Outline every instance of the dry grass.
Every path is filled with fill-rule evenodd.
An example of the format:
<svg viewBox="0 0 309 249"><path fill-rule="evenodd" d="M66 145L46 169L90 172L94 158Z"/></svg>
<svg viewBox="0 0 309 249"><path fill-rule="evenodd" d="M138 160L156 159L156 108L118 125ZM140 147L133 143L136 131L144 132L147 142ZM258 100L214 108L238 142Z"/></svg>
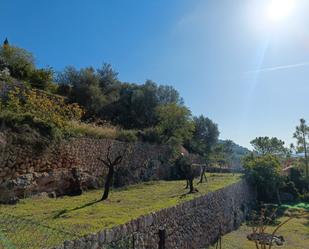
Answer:
<svg viewBox="0 0 309 249"><path fill-rule="evenodd" d="M70 133L81 136L86 136L98 138L105 138L116 139L118 135L119 131L116 127L112 126L98 126L94 124L91 124L79 122L70 122L69 127L70 125Z"/></svg>

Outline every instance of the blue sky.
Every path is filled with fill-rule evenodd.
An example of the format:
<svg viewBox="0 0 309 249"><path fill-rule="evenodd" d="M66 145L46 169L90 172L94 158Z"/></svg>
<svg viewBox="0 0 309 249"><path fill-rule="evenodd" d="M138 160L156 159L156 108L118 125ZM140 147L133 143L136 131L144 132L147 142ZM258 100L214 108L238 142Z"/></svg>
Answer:
<svg viewBox="0 0 309 249"><path fill-rule="evenodd" d="M249 147L250 140L257 136L277 136L288 143L293 142L292 134L301 117L309 120L308 98L309 88L309 15L309 3L305 0L290 0L296 3L290 14L279 20L273 20L267 11L270 0L148 0L94 0L90 1L74 0L33 0L29 1L15 0L0 0L0 39L8 38L10 43L27 49L34 53L38 66L51 66L56 70L61 70L67 65L73 65L77 67L90 66L98 66L103 62L111 63L116 70L120 72L119 78L124 81L141 83L150 78L158 83L172 85L179 90L194 115L204 114L219 124L222 139L231 139L240 144Z"/></svg>

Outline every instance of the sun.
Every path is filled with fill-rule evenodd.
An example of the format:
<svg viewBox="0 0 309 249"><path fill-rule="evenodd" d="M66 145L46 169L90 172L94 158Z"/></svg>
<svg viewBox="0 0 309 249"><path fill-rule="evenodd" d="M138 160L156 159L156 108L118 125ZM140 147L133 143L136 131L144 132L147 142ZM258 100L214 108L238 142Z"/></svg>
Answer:
<svg viewBox="0 0 309 249"><path fill-rule="evenodd" d="M274 21L279 21L284 19L290 16L292 13L295 7L295 0L271 0L271 1L268 6L267 11L269 18Z"/></svg>

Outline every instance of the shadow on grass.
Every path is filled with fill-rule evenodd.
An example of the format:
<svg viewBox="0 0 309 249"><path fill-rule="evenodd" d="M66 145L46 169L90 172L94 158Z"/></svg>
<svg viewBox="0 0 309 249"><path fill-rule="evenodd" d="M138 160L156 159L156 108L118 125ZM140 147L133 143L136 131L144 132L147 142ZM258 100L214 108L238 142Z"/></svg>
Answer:
<svg viewBox="0 0 309 249"><path fill-rule="evenodd" d="M77 210L79 210L93 205L99 202L101 202L101 200L96 200L92 201L88 203L82 205L71 209L64 209L57 211L57 212L53 217L53 219L61 218L61 216Z"/></svg>

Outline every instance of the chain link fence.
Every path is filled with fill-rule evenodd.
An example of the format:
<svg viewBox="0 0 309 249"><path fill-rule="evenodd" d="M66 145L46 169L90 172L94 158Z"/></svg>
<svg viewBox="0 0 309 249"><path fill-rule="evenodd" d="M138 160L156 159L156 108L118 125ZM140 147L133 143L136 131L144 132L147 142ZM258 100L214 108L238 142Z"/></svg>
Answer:
<svg viewBox="0 0 309 249"><path fill-rule="evenodd" d="M60 228L55 228L36 222L32 220L4 213L0 213L0 249L44 249L50 248L61 243L66 240L71 240L79 237L81 235L68 232Z"/></svg>

